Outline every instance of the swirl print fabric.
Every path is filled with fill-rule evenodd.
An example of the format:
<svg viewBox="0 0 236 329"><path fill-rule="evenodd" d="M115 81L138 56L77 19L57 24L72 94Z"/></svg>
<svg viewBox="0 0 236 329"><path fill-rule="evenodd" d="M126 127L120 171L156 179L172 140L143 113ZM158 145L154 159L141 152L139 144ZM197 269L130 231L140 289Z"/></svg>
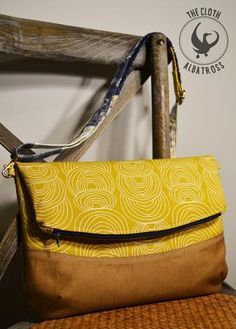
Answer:
<svg viewBox="0 0 236 329"><path fill-rule="evenodd" d="M218 163L212 156L200 157L171 159L107 162L90 162L68 163L64 162L44 163L16 163L16 182L26 248L33 250L40 250L84 257L118 257L141 256L171 251L205 241L220 235L223 229L221 216L211 221L179 232L148 240L126 241L107 243L94 243L63 237L59 246L51 235L54 229L65 231L104 234L131 234L145 232L167 230L198 221L218 213L223 213L225 209L225 202L224 195L218 172Z"/></svg>

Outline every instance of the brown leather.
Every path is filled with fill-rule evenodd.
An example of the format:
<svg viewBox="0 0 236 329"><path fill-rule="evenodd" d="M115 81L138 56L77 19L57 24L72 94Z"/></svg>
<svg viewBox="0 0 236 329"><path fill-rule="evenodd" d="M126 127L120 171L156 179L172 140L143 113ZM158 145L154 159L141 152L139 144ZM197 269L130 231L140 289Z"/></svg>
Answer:
<svg viewBox="0 0 236 329"><path fill-rule="evenodd" d="M36 251L26 251L27 257L26 290L30 299L30 304L42 318L49 319L84 313L152 302L207 294L219 291L221 287L221 283L227 275L227 266L225 262L225 247L223 235L188 247L165 253L141 257L113 258L88 258Z"/></svg>

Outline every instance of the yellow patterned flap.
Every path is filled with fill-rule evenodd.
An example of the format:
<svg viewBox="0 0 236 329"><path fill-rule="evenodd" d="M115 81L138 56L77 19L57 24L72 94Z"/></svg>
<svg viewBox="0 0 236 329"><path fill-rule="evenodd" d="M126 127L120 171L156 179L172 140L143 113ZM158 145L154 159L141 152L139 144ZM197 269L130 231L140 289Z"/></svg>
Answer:
<svg viewBox="0 0 236 329"><path fill-rule="evenodd" d="M167 230L195 222L216 214L224 212L226 207L223 191L218 173L218 164L212 155L203 157L183 158L152 160L97 162L63 162L41 163L26 163L16 162L15 167L22 189L28 193L26 204L31 205L37 222L41 229L49 233L54 229L72 232L81 232L101 234L129 234Z"/></svg>

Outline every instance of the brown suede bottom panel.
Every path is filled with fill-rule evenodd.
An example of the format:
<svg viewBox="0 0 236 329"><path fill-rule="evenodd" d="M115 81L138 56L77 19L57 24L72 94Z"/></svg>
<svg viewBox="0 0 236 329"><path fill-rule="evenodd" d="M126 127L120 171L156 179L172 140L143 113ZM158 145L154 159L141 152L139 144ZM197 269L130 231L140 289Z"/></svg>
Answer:
<svg viewBox="0 0 236 329"><path fill-rule="evenodd" d="M95 311L153 302L200 295L216 292L221 288L221 282L225 279L227 272L227 266L225 262L225 248L224 239L221 235L215 238L188 247L165 253L141 257L123 258L86 258L36 251L27 251L26 266L26 290L31 306L44 319L56 318Z"/></svg>

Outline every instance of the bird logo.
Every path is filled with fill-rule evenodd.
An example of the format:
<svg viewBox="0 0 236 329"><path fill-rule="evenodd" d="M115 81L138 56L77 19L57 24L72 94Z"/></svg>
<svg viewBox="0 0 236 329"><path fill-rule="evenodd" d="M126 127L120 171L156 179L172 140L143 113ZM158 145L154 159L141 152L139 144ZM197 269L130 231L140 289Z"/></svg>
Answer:
<svg viewBox="0 0 236 329"><path fill-rule="evenodd" d="M214 41L210 43L207 41L207 37L213 34L211 33L204 33L201 41L197 35L197 31L201 23L201 22L197 24L192 34L191 39L192 45L194 46L193 50L197 53L196 58L200 58L201 57L199 56L204 54L206 58L207 57L210 50L212 48L218 43L219 39L219 34L218 32L213 30L213 31L216 35L216 37Z"/></svg>

